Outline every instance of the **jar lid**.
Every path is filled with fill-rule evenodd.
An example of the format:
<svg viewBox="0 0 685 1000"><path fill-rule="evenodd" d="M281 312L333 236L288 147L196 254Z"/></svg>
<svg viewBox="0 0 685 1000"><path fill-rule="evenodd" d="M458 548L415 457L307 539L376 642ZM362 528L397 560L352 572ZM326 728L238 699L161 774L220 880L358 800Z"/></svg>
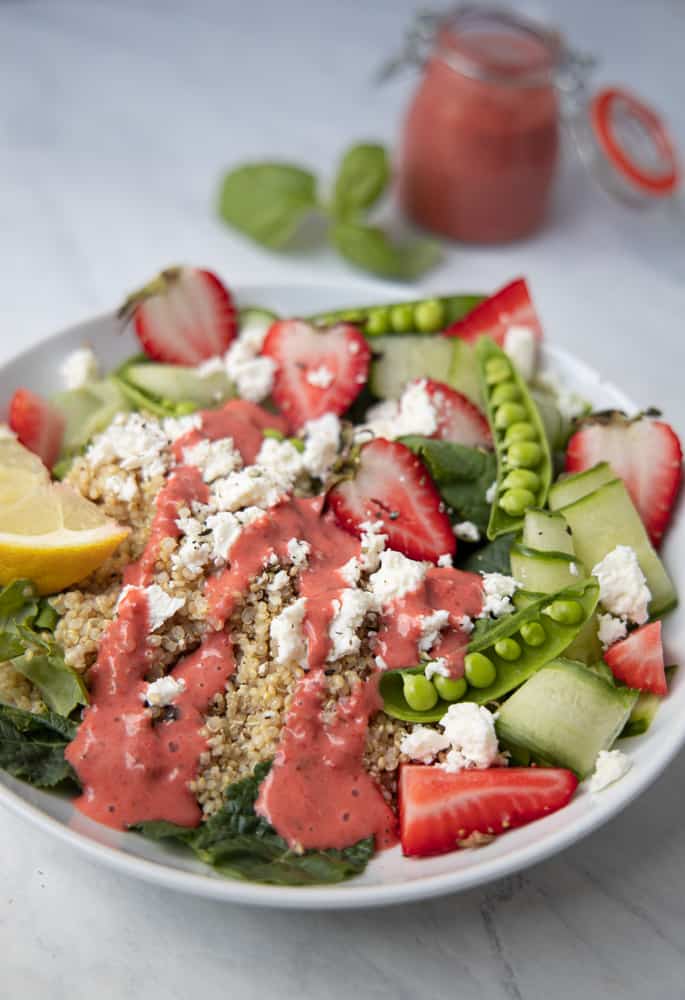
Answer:
<svg viewBox="0 0 685 1000"><path fill-rule="evenodd" d="M662 197L674 194L679 182L679 166L674 146L664 122L656 111L624 89L613 87L603 89L594 94L589 103L589 123L596 142L596 148L619 182L641 195L651 197Z"/></svg>

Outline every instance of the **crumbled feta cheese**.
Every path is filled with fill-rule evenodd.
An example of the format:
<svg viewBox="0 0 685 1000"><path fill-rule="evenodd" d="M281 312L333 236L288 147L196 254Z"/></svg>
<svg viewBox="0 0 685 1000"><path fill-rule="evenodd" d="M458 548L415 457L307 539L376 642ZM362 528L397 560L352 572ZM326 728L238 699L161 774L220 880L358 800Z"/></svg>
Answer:
<svg viewBox="0 0 685 1000"><path fill-rule="evenodd" d="M311 546L307 541L298 539L294 537L287 542L287 549L288 555L293 565L298 569L306 568L311 549Z"/></svg>
<svg viewBox="0 0 685 1000"><path fill-rule="evenodd" d="M167 437L158 421L144 418L138 413L118 414L107 429L95 438L86 452L86 460L92 468L111 463L118 464L126 471L140 469L144 480L149 480L166 472L170 462Z"/></svg>
<svg viewBox="0 0 685 1000"><path fill-rule="evenodd" d="M452 556L448 553L440 555L437 561L437 566L441 568L451 568L453 565L453 561Z"/></svg>
<svg viewBox="0 0 685 1000"><path fill-rule="evenodd" d="M243 530L243 526L235 513L221 511L207 516L206 525L211 532L211 555L214 560L223 560L228 561L231 548Z"/></svg>
<svg viewBox="0 0 685 1000"><path fill-rule="evenodd" d="M452 772L468 768L485 769L500 761L499 748L494 724L495 718L487 709L470 702L462 702L451 705L446 714L439 723L450 743L451 749L443 766L445 770Z"/></svg>
<svg viewBox="0 0 685 1000"><path fill-rule="evenodd" d="M142 697L150 707L164 707L170 705L181 694L185 691L186 685L183 678L177 679L171 675L166 675L149 684L148 685Z"/></svg>
<svg viewBox="0 0 685 1000"><path fill-rule="evenodd" d="M167 417L162 420L162 428L170 443L173 443L181 437L193 430L202 430L202 417L200 413L194 413L178 417Z"/></svg>
<svg viewBox="0 0 685 1000"><path fill-rule="evenodd" d="M538 383L555 397L557 407L564 420L570 422L582 416L589 411L589 404L577 393L570 390L564 385L556 371L549 369L539 375L537 379Z"/></svg>
<svg viewBox="0 0 685 1000"><path fill-rule="evenodd" d="M388 671L388 665L381 655L375 655L374 660L375 664L378 670L383 671Z"/></svg>
<svg viewBox="0 0 685 1000"><path fill-rule="evenodd" d="M211 483L215 480L226 476L243 465L240 453L235 449L232 438L227 437L216 440L203 439L191 446L183 449L183 459L185 464L195 466L201 471L205 483Z"/></svg>
<svg viewBox="0 0 685 1000"><path fill-rule="evenodd" d="M274 479L282 482L285 490L289 490L304 470L303 454L289 441L268 437L264 440L256 459L256 466L264 470Z"/></svg>
<svg viewBox="0 0 685 1000"><path fill-rule="evenodd" d="M334 611L334 616L329 627L328 632L332 645L327 658L331 662L345 656L359 652L361 642L358 632L366 615L373 607L374 603L372 595L364 591L355 589L344 589L340 595L340 600L334 599L332 603Z"/></svg>
<svg viewBox="0 0 685 1000"><path fill-rule="evenodd" d="M271 656L277 664L282 666L295 662L302 666L305 665L307 648L302 628L306 607L306 598L298 598L270 622Z"/></svg>
<svg viewBox="0 0 685 1000"><path fill-rule="evenodd" d="M131 475L123 476L113 475L106 477L104 485L106 490L113 494L116 498L124 502L129 503L134 499L138 492L138 486L135 477Z"/></svg>
<svg viewBox="0 0 685 1000"><path fill-rule="evenodd" d="M632 763L629 757L619 749L609 751L600 751L597 758L594 772L589 780L589 788L591 792L596 793L603 790L610 785L621 779L630 770Z"/></svg>
<svg viewBox="0 0 685 1000"><path fill-rule="evenodd" d="M79 389L98 378L99 374L99 366L95 355L90 347L85 346L75 350L68 355L60 366L60 373L64 382L66 389L71 390Z"/></svg>
<svg viewBox="0 0 685 1000"><path fill-rule="evenodd" d="M184 598L170 597L157 583L144 588L148 606L148 623L150 632L154 632L180 609L186 603Z"/></svg>
<svg viewBox="0 0 685 1000"><path fill-rule="evenodd" d="M483 580L484 602L479 618L484 618L490 616L497 618L511 613L515 610L510 600L519 585L512 577L498 573L482 573Z"/></svg>
<svg viewBox="0 0 685 1000"><path fill-rule="evenodd" d="M400 751L411 759L426 764L432 763L439 753L450 746L450 739L437 730L421 725L414 725L410 732L404 735L400 744Z"/></svg>
<svg viewBox="0 0 685 1000"><path fill-rule="evenodd" d="M498 482L494 481L487 490L485 494L485 501L491 505L494 501L497 490L497 483Z"/></svg>
<svg viewBox="0 0 685 1000"><path fill-rule="evenodd" d="M627 625L625 620L614 616L608 613L604 614L600 613L597 615L598 625L598 636L603 649L605 650L618 641L626 637L627 633Z"/></svg>
<svg viewBox="0 0 685 1000"><path fill-rule="evenodd" d="M371 573L378 569L381 555L384 551L388 536L383 533L383 524L380 520L373 522L364 522L360 525L362 533L361 538L361 555L360 559L362 570Z"/></svg>
<svg viewBox="0 0 685 1000"><path fill-rule="evenodd" d="M391 440L405 435L414 434L430 436L436 431L438 423L436 409L426 389L426 379L421 379L409 384L405 389L399 401L385 401L370 408L366 415L366 422L358 429L357 434L370 431L375 436Z"/></svg>
<svg viewBox="0 0 685 1000"><path fill-rule="evenodd" d="M208 541L202 540L198 537L189 535L184 538L176 551L171 555L172 569L177 570L184 570L189 577L196 577L200 575L209 562L212 556L212 549Z"/></svg>
<svg viewBox="0 0 685 1000"><path fill-rule="evenodd" d="M635 551L629 546L619 545L607 554L592 570L592 575L598 578L600 589L599 600L606 610L619 617L623 617L640 625L645 623L649 618L648 606L651 599L651 593L646 583L646 579L639 565Z"/></svg>
<svg viewBox="0 0 685 1000"><path fill-rule="evenodd" d="M450 672L445 659L441 657L435 660L430 661L425 664L424 674L427 680L431 680L433 676L438 675L446 678L450 676Z"/></svg>
<svg viewBox="0 0 685 1000"><path fill-rule="evenodd" d="M513 325L506 330L504 341L504 350L514 364L519 373L526 381L530 381L534 376L537 358L537 343L534 332L527 326Z"/></svg>
<svg viewBox="0 0 685 1000"><path fill-rule="evenodd" d="M474 624L471 618L467 615L463 615L457 619L459 629L469 635L474 629Z"/></svg>
<svg viewBox="0 0 685 1000"><path fill-rule="evenodd" d="M427 571L426 564L409 559L400 553L393 550L386 550L380 554L380 567L369 579L369 584L374 597L379 606L385 605L391 601L399 599L408 593L416 590L424 579Z"/></svg>
<svg viewBox="0 0 685 1000"><path fill-rule="evenodd" d="M317 368L309 370L305 377L307 382L314 387L325 389L329 388L333 382L335 377L333 372L323 364Z"/></svg>
<svg viewBox="0 0 685 1000"><path fill-rule="evenodd" d="M418 648L420 652L429 652L438 640L441 632L449 624L449 611L441 609L433 612L431 614L422 616L420 621L421 635L419 639Z"/></svg>
<svg viewBox="0 0 685 1000"><path fill-rule="evenodd" d="M467 521L459 522L453 525L453 532L458 539L468 542L475 543L480 540L480 532L477 525L471 521Z"/></svg>
<svg viewBox="0 0 685 1000"><path fill-rule="evenodd" d="M289 585L290 581L290 575L284 570L279 570L274 576L267 586L267 590L270 595L275 595L279 593Z"/></svg>
<svg viewBox="0 0 685 1000"><path fill-rule="evenodd" d="M360 560L355 557L351 557L338 571L342 578L348 587L354 587L358 584L362 570L362 566Z"/></svg>
<svg viewBox="0 0 685 1000"><path fill-rule="evenodd" d="M226 366L224 358L220 356L213 356L199 364L195 369L195 374L201 378L208 378L216 374L226 374Z"/></svg>
<svg viewBox="0 0 685 1000"><path fill-rule="evenodd" d="M240 397L256 403L260 402L268 396L272 390L276 364L272 358L259 355L260 348L252 341L240 336L231 346L225 356L224 361L226 373L235 386Z"/></svg>
<svg viewBox="0 0 685 1000"><path fill-rule="evenodd" d="M305 445L302 460L304 467L311 476L316 478L325 479L337 458L340 445L341 432L340 421L334 413L327 413L320 417L309 421L305 424L303 430Z"/></svg>
<svg viewBox="0 0 685 1000"><path fill-rule="evenodd" d="M241 470L232 473L225 478L214 481L212 498L218 510L237 511L244 507L252 506L267 509L277 504L288 491L291 485L288 481L257 466L249 466Z"/></svg>

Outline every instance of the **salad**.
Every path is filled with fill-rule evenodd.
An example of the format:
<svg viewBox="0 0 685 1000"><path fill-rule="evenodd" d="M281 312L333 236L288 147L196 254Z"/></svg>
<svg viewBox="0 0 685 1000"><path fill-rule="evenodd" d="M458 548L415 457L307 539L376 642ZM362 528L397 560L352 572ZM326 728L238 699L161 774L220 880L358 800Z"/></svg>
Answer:
<svg viewBox="0 0 685 1000"><path fill-rule="evenodd" d="M658 553L680 485L682 456L677 434L655 413L595 412L539 362L543 330L523 278L489 297L461 295L348 309L306 317L280 317L260 307L237 308L230 290L209 270L171 268L126 301L119 315L138 337L141 352L107 373L87 343L61 360L50 400L20 386L12 397L0 447L0 767L35 786L70 790L76 809L99 824L182 845L224 875L280 885L335 883L361 873L375 853L396 846L413 859L475 847L566 806L582 781L593 795L623 776L630 765L629 738L647 730L669 685L660 622L678 598Z"/></svg>

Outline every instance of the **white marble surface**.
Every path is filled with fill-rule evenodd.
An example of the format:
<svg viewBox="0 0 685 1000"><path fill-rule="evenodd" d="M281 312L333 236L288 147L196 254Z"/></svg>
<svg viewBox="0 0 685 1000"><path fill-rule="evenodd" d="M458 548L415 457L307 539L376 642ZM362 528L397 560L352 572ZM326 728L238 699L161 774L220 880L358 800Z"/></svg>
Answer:
<svg viewBox="0 0 685 1000"><path fill-rule="evenodd" d="M77 319L117 303L123 293L167 263L184 260L216 267L229 280L347 280L351 273L329 252L284 258L267 255L224 230L214 218L211 201L222 166L251 157L279 156L312 163L324 172L348 141L370 136L392 141L411 82L408 77L380 91L368 85L374 66L396 43L414 0L333 0L160 2L133 0L0 1L0 359ZM455 897L393 910L322 915L249 910L176 896L104 871L5 812L0 819L0 941L3 956L0 995L11 998L219 997L266 998L453 998L495 1000L595 997L664 1000L685 996L685 845L680 835L685 758L681 755L657 784L609 826L555 859L497 885ZM521 246L488 250L452 249L424 289L490 288L521 272L528 274L549 335L586 357L643 403L660 403L683 431L685 414L681 385L684 363L685 264L658 261L639 232L618 230L570 160L553 217L544 235ZM550 13L576 43L601 57L598 80L627 82L663 109L685 147L683 48L685 8L679 0L548 1L528 8Z"/></svg>

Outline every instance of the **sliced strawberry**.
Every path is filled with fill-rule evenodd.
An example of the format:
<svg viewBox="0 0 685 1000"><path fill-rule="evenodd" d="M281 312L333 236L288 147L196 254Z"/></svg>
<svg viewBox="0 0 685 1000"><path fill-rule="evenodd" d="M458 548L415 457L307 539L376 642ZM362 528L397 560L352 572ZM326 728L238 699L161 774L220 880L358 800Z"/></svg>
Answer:
<svg viewBox="0 0 685 1000"><path fill-rule="evenodd" d="M339 482L328 494L328 502L341 526L360 537L363 522L382 520L389 547L413 559L436 561L442 554L456 552L456 539L439 494L424 464L403 444L378 438L362 447L355 478Z"/></svg>
<svg viewBox="0 0 685 1000"><path fill-rule="evenodd" d="M16 390L10 402L9 413L9 426L15 433L21 444L40 457L48 468L52 468L59 456L65 427L65 418L57 407L42 397L24 388Z"/></svg>
<svg viewBox="0 0 685 1000"><path fill-rule="evenodd" d="M432 437L474 447L492 447L492 437L487 418L468 398L443 383L431 380L425 380L425 389L437 413L438 427Z"/></svg>
<svg viewBox="0 0 685 1000"><path fill-rule="evenodd" d="M288 421L293 432L299 431L305 422L329 412L339 415L345 412L356 398L367 380L371 353L368 344L358 329L350 324L340 323L322 331L304 321L292 319L274 323L267 334L262 350L263 354L272 358L277 364L272 395Z"/></svg>
<svg viewBox="0 0 685 1000"><path fill-rule="evenodd" d="M119 317L132 320L135 331L146 354L154 360L173 364L194 365L225 352L235 336L237 328L236 313L231 294L216 275L209 271L190 267L168 268L143 288L129 296L119 312Z"/></svg>
<svg viewBox="0 0 685 1000"><path fill-rule="evenodd" d="M571 771L557 768L497 768L449 773L438 766L406 765L401 766L398 798L401 842L404 855L425 856L448 852L462 846L472 834L495 835L538 819L565 806L571 798L578 784L577 778Z"/></svg>
<svg viewBox="0 0 685 1000"><path fill-rule="evenodd" d="M527 284L523 277L515 280L477 306L463 318L455 322L444 331L444 335L458 337L473 343L480 337L486 335L492 338L502 348L509 327L522 326L531 329L539 342L543 336L542 327L531 298Z"/></svg>
<svg viewBox="0 0 685 1000"><path fill-rule="evenodd" d="M654 621L643 626L631 633L624 639L616 643L605 652L604 658L616 678L632 688L643 691L648 691L658 695L666 695L667 689L660 621Z"/></svg>
<svg viewBox="0 0 685 1000"><path fill-rule="evenodd" d="M572 436L567 447L566 468L568 472L579 472L590 468L599 462L606 461L611 465L617 476L623 479L654 545L659 546L670 518L682 477L682 452L679 438L667 423L646 416L630 419L616 411L590 417Z"/></svg>

